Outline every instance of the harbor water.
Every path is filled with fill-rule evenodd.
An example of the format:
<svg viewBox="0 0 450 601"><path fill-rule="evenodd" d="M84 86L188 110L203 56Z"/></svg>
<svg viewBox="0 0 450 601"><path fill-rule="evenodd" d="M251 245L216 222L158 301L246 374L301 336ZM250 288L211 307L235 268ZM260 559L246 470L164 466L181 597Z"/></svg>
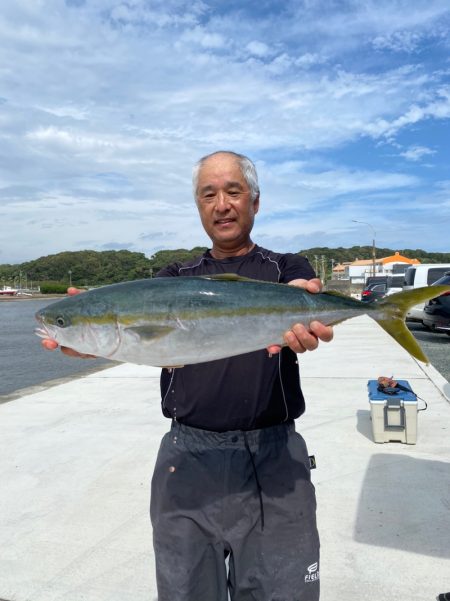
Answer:
<svg viewBox="0 0 450 601"><path fill-rule="evenodd" d="M44 350L41 346L41 340L33 333L37 323L34 317L37 310L55 301L50 299L40 299L33 300L10 300L0 302L0 400L3 395L8 395L18 390L53 380L84 373L110 365L115 364L104 359L78 359L65 356L59 350L52 352Z"/></svg>

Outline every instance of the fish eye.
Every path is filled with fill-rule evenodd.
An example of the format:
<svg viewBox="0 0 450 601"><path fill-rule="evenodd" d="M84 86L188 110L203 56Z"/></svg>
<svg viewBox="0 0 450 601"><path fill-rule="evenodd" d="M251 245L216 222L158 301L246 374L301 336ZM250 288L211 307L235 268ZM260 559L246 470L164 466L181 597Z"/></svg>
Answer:
<svg viewBox="0 0 450 601"><path fill-rule="evenodd" d="M55 320L55 324L60 327L65 327L66 323L64 317L62 316L58 316Z"/></svg>

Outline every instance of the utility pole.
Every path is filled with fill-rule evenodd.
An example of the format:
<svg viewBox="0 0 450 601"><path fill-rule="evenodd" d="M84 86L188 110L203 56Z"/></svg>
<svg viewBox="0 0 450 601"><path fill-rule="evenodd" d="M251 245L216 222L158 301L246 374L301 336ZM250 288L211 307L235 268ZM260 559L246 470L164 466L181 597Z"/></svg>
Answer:
<svg viewBox="0 0 450 601"><path fill-rule="evenodd" d="M372 239L372 275L375 276L376 274L376 252L375 241L376 233L374 227L369 223L356 220L352 219L353 222L362 224L367 225L371 228L373 236Z"/></svg>

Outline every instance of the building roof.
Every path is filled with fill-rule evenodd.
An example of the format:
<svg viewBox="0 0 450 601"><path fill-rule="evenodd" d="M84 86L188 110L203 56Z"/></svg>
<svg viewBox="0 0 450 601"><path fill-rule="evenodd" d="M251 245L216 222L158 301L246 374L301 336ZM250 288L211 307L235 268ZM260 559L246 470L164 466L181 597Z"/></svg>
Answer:
<svg viewBox="0 0 450 601"><path fill-rule="evenodd" d="M404 256L400 255L398 251L396 251L395 254L381 259L381 263L384 264L395 262L398 262L412 264L420 264L420 261L417 259L411 259Z"/></svg>
<svg viewBox="0 0 450 601"><path fill-rule="evenodd" d="M366 260L356 260L351 263L351 266L366 266L374 264L372 259L368 259ZM375 263L379 263L378 264L382 262L382 259L377 259L376 258Z"/></svg>
<svg viewBox="0 0 450 601"><path fill-rule="evenodd" d="M339 263L334 266L332 270L334 272L341 272L345 271L346 264Z"/></svg>
<svg viewBox="0 0 450 601"><path fill-rule="evenodd" d="M394 263L421 264L418 259L411 259L399 254L397 250L394 255L382 258L376 258L375 263L385 265L385 264ZM373 259L369 259L359 260L358 259L352 262L351 261L351 266L369 266L373 264Z"/></svg>

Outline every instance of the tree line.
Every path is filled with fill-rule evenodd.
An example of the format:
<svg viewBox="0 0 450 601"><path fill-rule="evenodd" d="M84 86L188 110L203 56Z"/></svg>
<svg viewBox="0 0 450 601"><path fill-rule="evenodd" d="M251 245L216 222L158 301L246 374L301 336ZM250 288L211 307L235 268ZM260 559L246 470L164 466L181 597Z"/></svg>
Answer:
<svg viewBox="0 0 450 601"><path fill-rule="evenodd" d="M159 251L149 258L142 253L125 250L111 251L98 251L88 250L63 252L38 258L34 260L14 265L8 264L0 264L0 284L25 287L48 282L56 282L60 284L86 287L113 283L151 277L169 263L177 261L186 261L203 253L205 248L196 247L190 250L183 249Z"/></svg>
<svg viewBox="0 0 450 601"><path fill-rule="evenodd" d="M87 250L58 253L15 265L0 264L0 285L27 286L49 282L57 282L62 285L87 286L94 286L151 277L168 264L194 259L205 251L205 247L195 247L190 250L185 249L161 250L149 257L142 253L125 250L111 251L97 251ZM328 278L333 265L358 259L372 259L372 246L354 246L350 248L339 248L318 247L300 250L298 254L306 256L314 268L325 265ZM396 251L409 258L415 258L424 263L450 263L450 253L427 252L421 249L400 249L376 248L376 257L392 256Z"/></svg>
<svg viewBox="0 0 450 601"><path fill-rule="evenodd" d="M339 248L318 247L302 250L298 253L308 257L309 261L314 265L315 257L325 257L325 261L329 263L333 262L334 264L350 262L357 260L371 260L373 251L372 246L354 246L349 248L337 247ZM411 259L417 259L422 263L450 263L450 252L445 253L439 252L428 252L422 249L394 249L376 247L376 257L381 258L393 255L397 252L401 255Z"/></svg>

